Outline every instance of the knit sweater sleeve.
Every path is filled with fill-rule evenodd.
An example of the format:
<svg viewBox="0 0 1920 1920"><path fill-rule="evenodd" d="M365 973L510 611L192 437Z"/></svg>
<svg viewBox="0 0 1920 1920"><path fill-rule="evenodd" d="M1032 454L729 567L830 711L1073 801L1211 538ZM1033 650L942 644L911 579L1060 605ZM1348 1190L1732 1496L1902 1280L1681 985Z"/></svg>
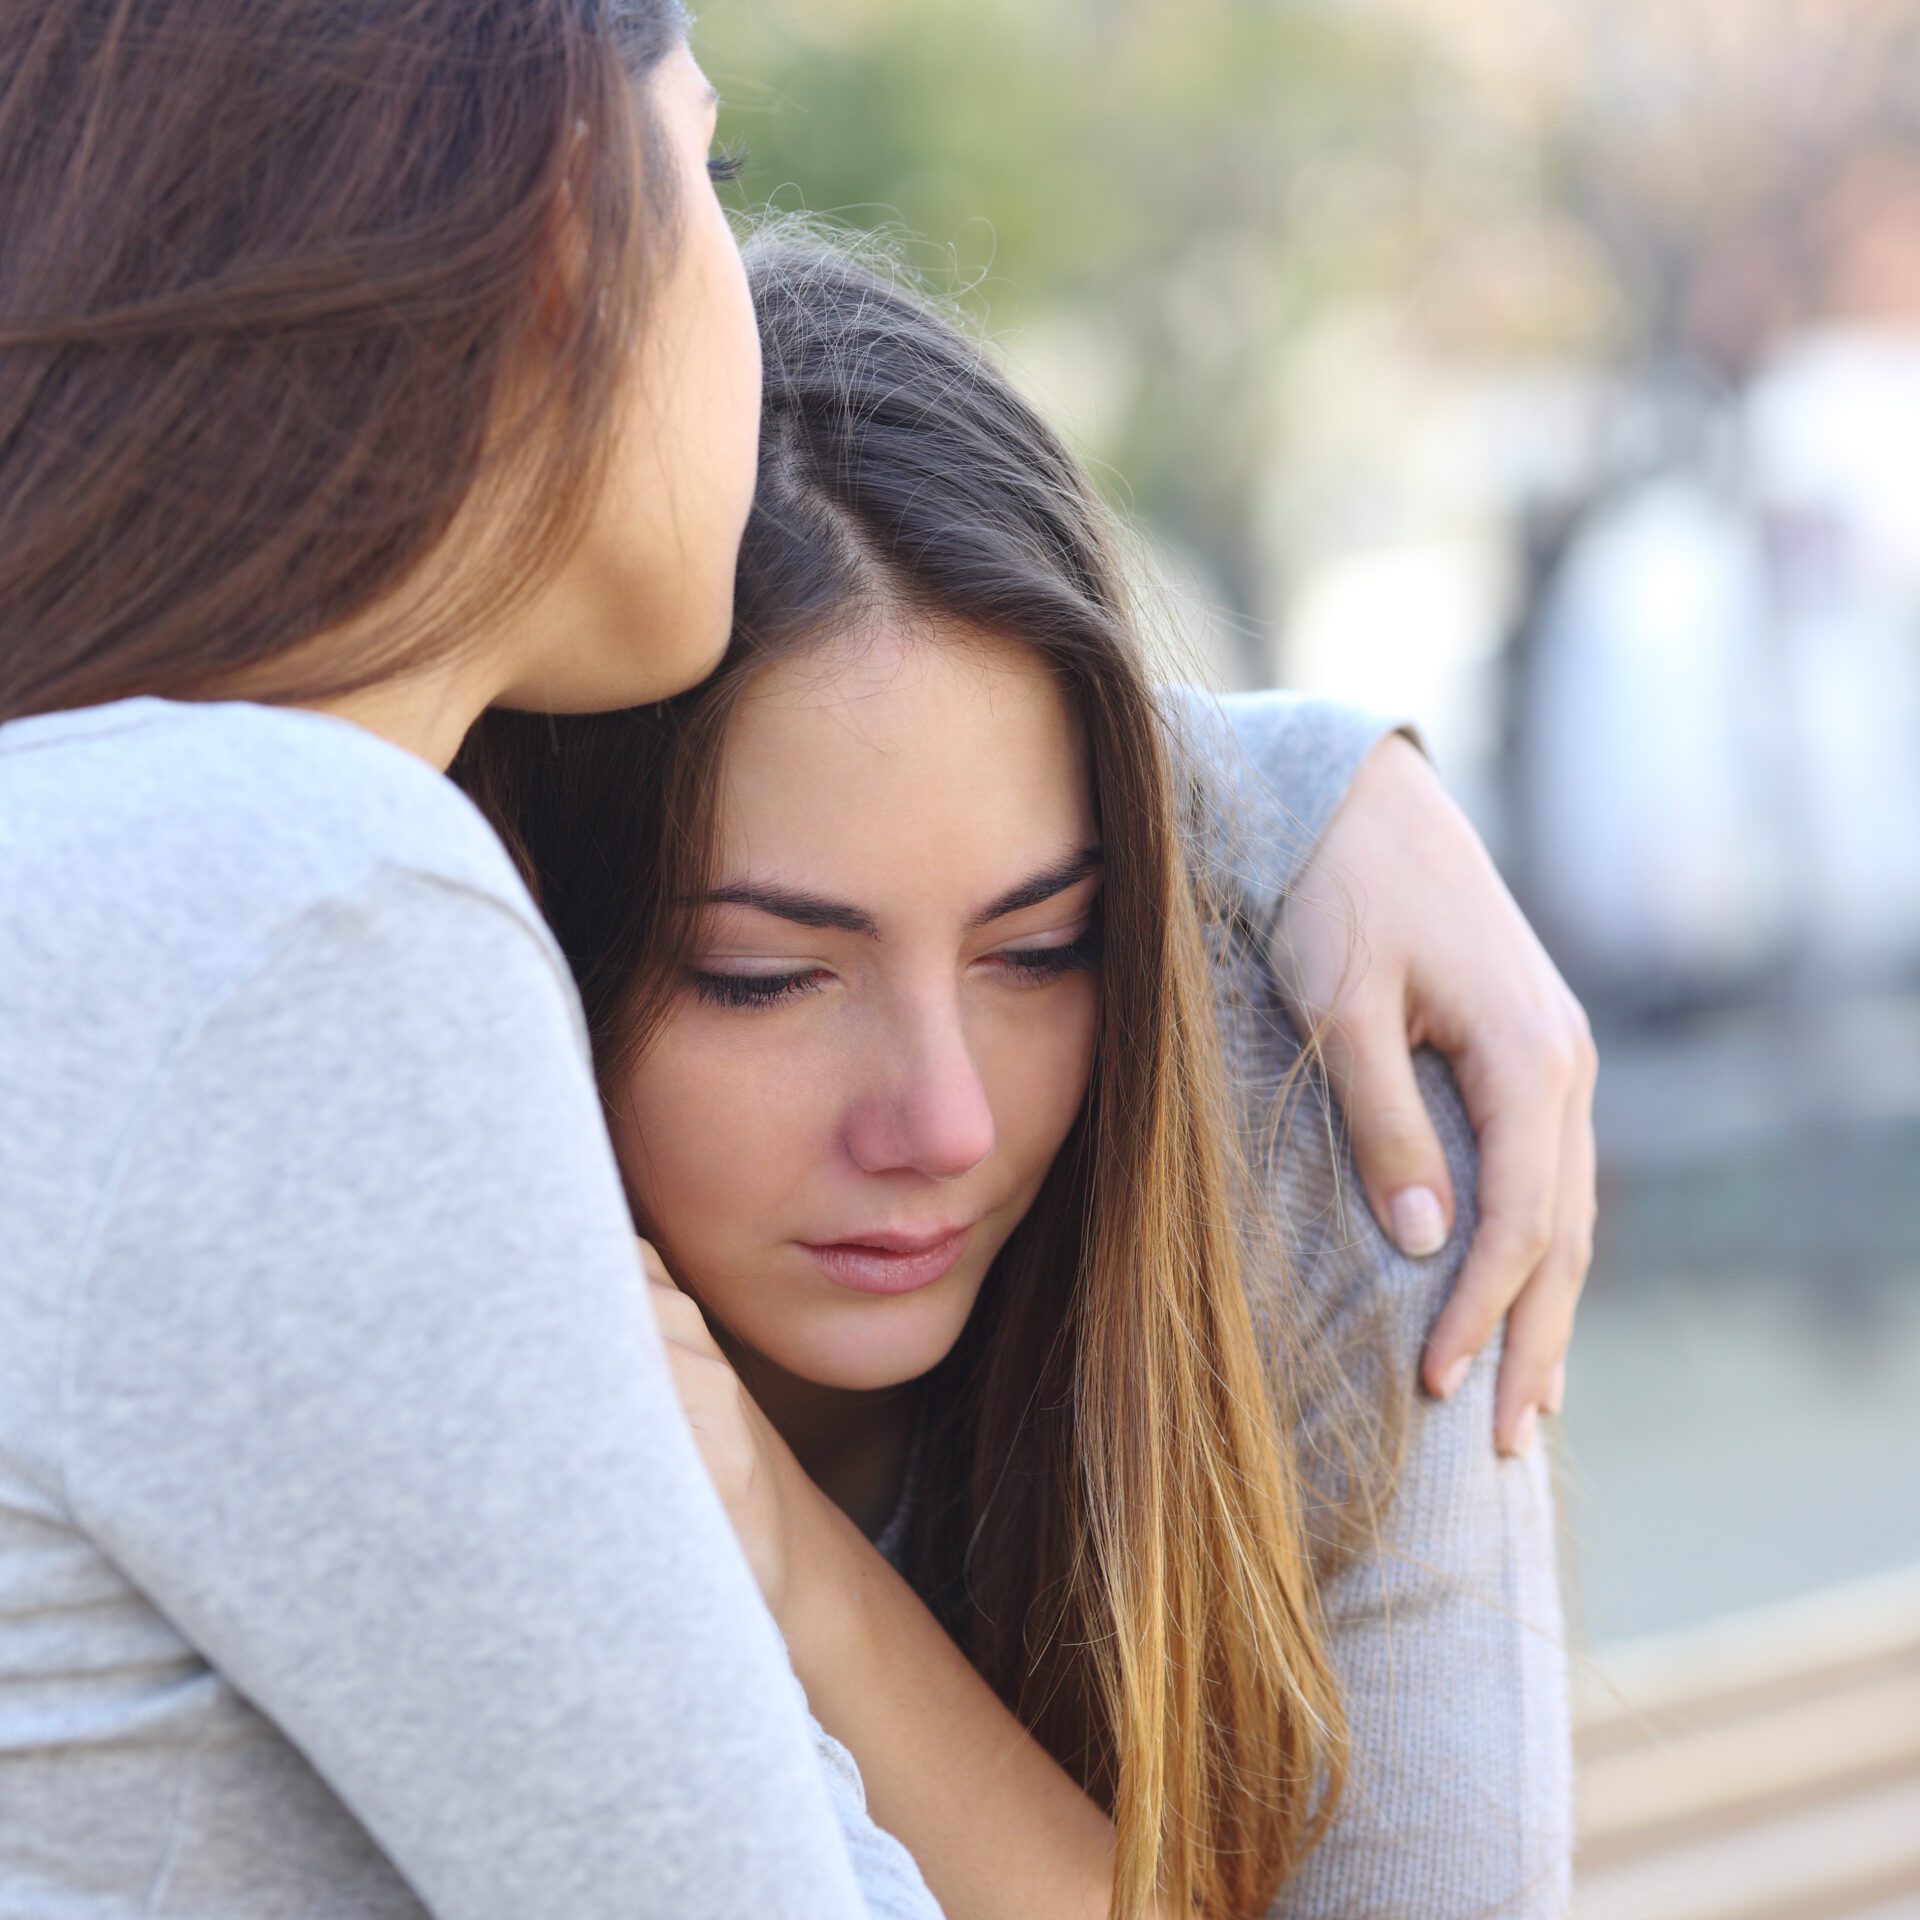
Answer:
<svg viewBox="0 0 1920 1920"><path fill-rule="evenodd" d="M1471 1920L1556 1920L1568 1910L1571 1839L1570 1732L1552 1481L1545 1442L1521 1459L1501 1459L1491 1443L1499 1338L1476 1359L1464 1387L1446 1404L1427 1399L1416 1384L1424 1342L1457 1277L1473 1229L1476 1162L1471 1128L1446 1063L1428 1049L1415 1056L1420 1090L1444 1144L1460 1209L1452 1240L1430 1260L1403 1257L1374 1221L1331 1100L1307 1074L1268 1183L1289 1257L1273 1283L1291 1286L1320 1350L1340 1354L1342 1375L1401 1432L1397 1469L1382 1488L1376 1529L1323 1584L1324 1612L1353 1742L1347 1790L1331 1832L1281 1893L1271 1920ZM1273 1008L1259 1071L1283 1074L1296 1049L1284 1015ZM1333 1417L1327 1407L1307 1406L1303 1426Z"/></svg>
<svg viewBox="0 0 1920 1920"><path fill-rule="evenodd" d="M1399 1438L1397 1467L1387 1484L1371 1486L1377 1523L1323 1583L1323 1604L1353 1743L1348 1787L1330 1832L1281 1892L1271 1920L1545 1920L1567 1912L1571 1840L1570 1737L1552 1483L1544 1453L1503 1461L1491 1444L1500 1341L1483 1352L1452 1402L1431 1402L1417 1386L1423 1342L1457 1278L1476 1219L1477 1156L1472 1129L1447 1064L1429 1049L1415 1055L1419 1085L1447 1155L1458 1208L1452 1240L1432 1259L1408 1260L1371 1216L1336 1102L1301 1054L1266 958L1271 917L1363 759L1391 723L1359 711L1259 695L1185 713L1204 725L1204 768L1227 813L1205 842L1234 913L1214 952L1222 1037L1237 1098L1257 1152L1277 1252L1251 1270L1256 1317L1288 1316L1292 1338L1338 1358L1321 1391L1298 1409L1306 1448L1323 1458L1324 1423L1376 1413Z"/></svg>
<svg viewBox="0 0 1920 1920"><path fill-rule="evenodd" d="M1181 768L1195 785L1194 860L1207 875L1232 891L1253 924L1265 928L1314 852L1368 755L1388 734L1398 731L1419 742L1409 722L1346 702L1278 690L1217 696L1187 685L1164 688L1161 702Z"/></svg>

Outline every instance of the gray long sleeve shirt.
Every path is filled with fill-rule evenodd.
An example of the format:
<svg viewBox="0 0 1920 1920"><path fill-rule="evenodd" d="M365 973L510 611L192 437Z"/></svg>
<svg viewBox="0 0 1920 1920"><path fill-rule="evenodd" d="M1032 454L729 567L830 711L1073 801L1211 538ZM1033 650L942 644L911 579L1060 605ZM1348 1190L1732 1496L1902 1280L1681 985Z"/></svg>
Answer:
<svg viewBox="0 0 1920 1920"><path fill-rule="evenodd" d="M678 1408L650 1313L566 968L494 836L460 793L418 760L345 723L306 713L142 699L0 727L0 1895L0 1920L401 1920L938 1917L911 1860L866 1818L856 1771L811 1719Z"/></svg>

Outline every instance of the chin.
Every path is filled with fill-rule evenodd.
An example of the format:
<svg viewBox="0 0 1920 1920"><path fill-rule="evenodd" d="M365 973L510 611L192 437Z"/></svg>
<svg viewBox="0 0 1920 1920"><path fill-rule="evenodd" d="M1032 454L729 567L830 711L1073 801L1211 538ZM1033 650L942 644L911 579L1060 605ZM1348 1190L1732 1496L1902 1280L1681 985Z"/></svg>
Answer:
<svg viewBox="0 0 1920 1920"><path fill-rule="evenodd" d="M642 640L638 659L642 661L647 691L620 704L639 705L670 698L704 682L719 666L727 650L732 630L732 605L730 588L700 618L686 617L673 623L671 644L662 643L658 632L651 636L651 646Z"/></svg>
<svg viewBox="0 0 1920 1920"><path fill-rule="evenodd" d="M712 593L697 609L683 598L668 610L654 607L636 616L632 609L645 603L637 594L625 600L618 620L609 615L591 635L584 634L558 658L549 659L497 698L496 704L516 709L563 714L599 713L651 704L684 692L709 677L724 657L731 634L730 579L725 592Z"/></svg>
<svg viewBox="0 0 1920 1920"><path fill-rule="evenodd" d="M615 667L596 677L592 685L564 703L552 703L559 711L602 712L651 705L689 691L709 677L719 665L730 637L730 625L717 622L693 635L682 629L671 644L660 644L657 628L649 639L637 639Z"/></svg>
<svg viewBox="0 0 1920 1920"><path fill-rule="evenodd" d="M819 1387L848 1392L874 1391L903 1385L928 1373L950 1353L966 1323L967 1310L889 1315L883 1308L908 1304L885 1301L851 1315L834 1315L834 1325L811 1331L813 1338L761 1345L759 1350L788 1372Z"/></svg>

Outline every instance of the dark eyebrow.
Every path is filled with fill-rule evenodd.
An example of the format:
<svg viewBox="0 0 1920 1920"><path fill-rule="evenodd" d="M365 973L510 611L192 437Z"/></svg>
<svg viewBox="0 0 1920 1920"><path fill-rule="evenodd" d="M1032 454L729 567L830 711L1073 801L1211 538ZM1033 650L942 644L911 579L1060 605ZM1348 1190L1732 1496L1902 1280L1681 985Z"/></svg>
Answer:
<svg viewBox="0 0 1920 1920"><path fill-rule="evenodd" d="M804 891L776 886L746 883L723 886L704 895L705 904L745 906L808 928L829 929L878 937L878 927L871 917L852 907Z"/></svg>
<svg viewBox="0 0 1920 1920"><path fill-rule="evenodd" d="M1068 854L990 903L970 921L970 925L976 928L1053 898L1086 878L1101 866L1104 854L1099 847L1087 847Z"/></svg>
<svg viewBox="0 0 1920 1920"><path fill-rule="evenodd" d="M702 904L739 906L763 912L801 926L879 937L879 927L870 915L853 906L798 889L749 882L725 885L703 895ZM1083 848L1060 859L989 903L968 922L974 929L1050 899L1090 876L1104 861L1100 848Z"/></svg>

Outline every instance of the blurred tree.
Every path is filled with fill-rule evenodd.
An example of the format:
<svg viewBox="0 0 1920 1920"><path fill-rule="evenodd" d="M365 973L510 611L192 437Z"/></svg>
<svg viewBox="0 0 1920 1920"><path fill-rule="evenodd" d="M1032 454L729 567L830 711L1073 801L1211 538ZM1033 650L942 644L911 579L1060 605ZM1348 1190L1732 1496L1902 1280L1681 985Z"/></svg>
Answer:
<svg viewBox="0 0 1920 1920"><path fill-rule="evenodd" d="M1920 4L1910 0L1038 0L712 0L700 18L700 52L728 101L724 134L751 149L746 195L924 239L917 257L985 309L1014 356L1101 385L1067 410L1151 526L1197 560L1232 629L1251 632L1275 612L1287 563L1261 499L1293 455L1285 375L1296 346L1332 315L1384 312L1421 351L1468 371L1543 358L1665 379L1678 359L1736 379L1840 280L1883 287L1908 268L1859 257L1860 207L1920 193L1896 162L1920 147ZM1863 140L1885 149L1871 177L1847 162ZM1849 266L1831 256L1850 231Z"/></svg>
<svg viewBox="0 0 1920 1920"><path fill-rule="evenodd" d="M1393 275L1422 216L1412 185L1425 135L1420 63L1402 33L1382 30L1336 7L1254 5L1242 0L1059 0L919 0L911 10L862 0L721 0L702 16L701 54L729 102L726 133L750 147L749 195L927 238L1003 335L1020 336L1070 315L1099 341L1120 380L1093 455L1120 471L1145 517L1198 557L1236 616L1260 612L1252 502L1275 454L1276 349L1307 312Z"/></svg>

